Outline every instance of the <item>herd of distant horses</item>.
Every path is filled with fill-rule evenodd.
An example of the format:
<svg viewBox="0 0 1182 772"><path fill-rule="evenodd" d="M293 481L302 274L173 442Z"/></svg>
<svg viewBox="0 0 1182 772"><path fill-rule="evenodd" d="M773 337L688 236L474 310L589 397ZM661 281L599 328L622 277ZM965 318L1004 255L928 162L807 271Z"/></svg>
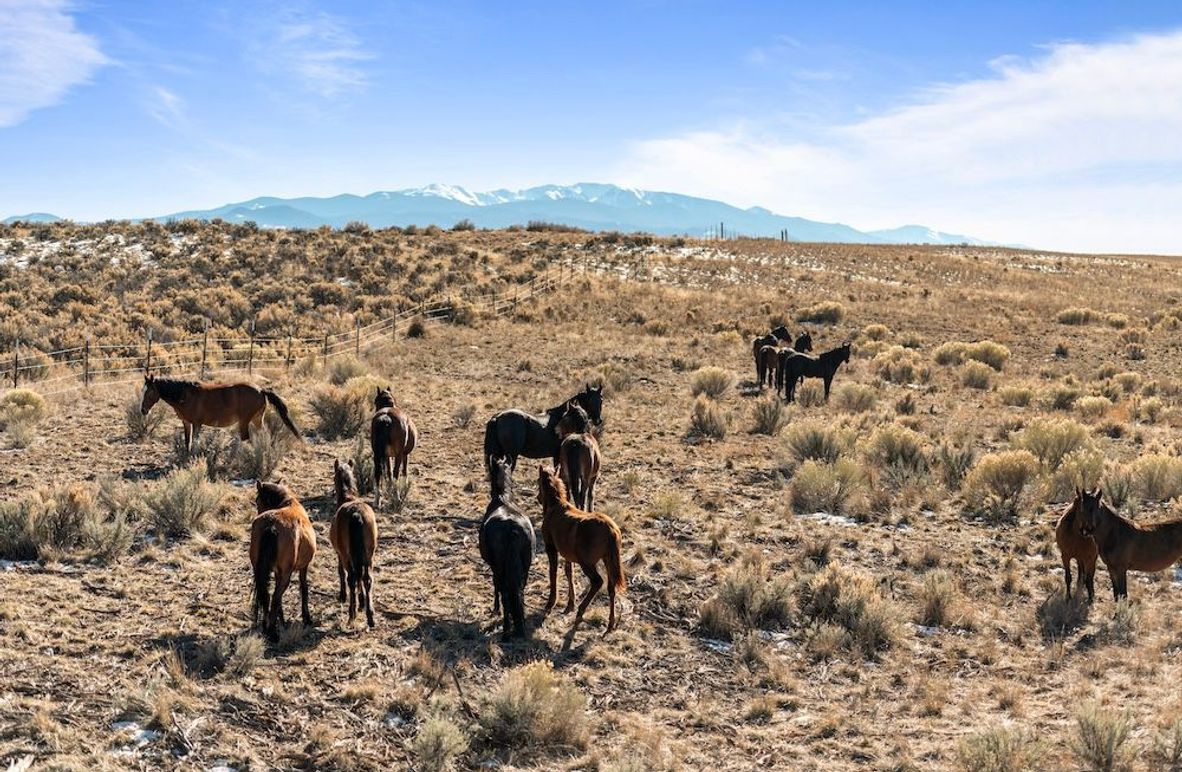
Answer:
<svg viewBox="0 0 1182 772"><path fill-rule="evenodd" d="M578 604L571 634L578 628L590 603L606 585L610 609L605 634L616 628L616 594L626 588L620 528L610 517L593 509L602 453L596 436L602 428L603 389L589 384L570 399L537 415L518 409L502 410L486 422L482 461L490 484L490 498L479 528L478 548L492 575L494 614L500 614L504 636L526 637L524 590L537 546L533 522L514 499L512 477L519 457L549 460L552 466L538 465L538 502L541 509L541 536L548 560L549 592L543 617L557 604L557 571L561 559L567 584L566 613L574 610L573 564L577 563L590 584ZM334 460L333 475L336 505L327 533L338 560L339 603L348 602L348 622L353 625L360 608L370 628L374 626L371 573L377 544L377 518L384 487L397 497L399 478L407 475L408 459L418 443L415 424L387 387L375 393L370 431L373 460L373 505L361 498L354 462ZM1072 592L1072 560L1078 567L1078 586L1094 601L1094 574L1098 558L1109 568L1115 599L1127 598L1127 571L1161 571L1182 557L1182 521L1141 526L1115 513L1102 499L1101 491L1077 489L1075 498L1058 519L1055 534L1063 565L1068 599ZM306 511L290 488L280 483L258 481L249 548L254 593L252 621L273 639L284 624L282 598L294 574L299 576L302 621L310 626L308 569L316 553L316 533ZM182 422L187 451L199 427L238 427L240 438L248 442L270 405L291 433L302 439L283 400L272 391L246 383L201 383L146 375L140 407L145 416L159 400L172 407ZM772 386L790 402L803 378L822 379L826 402L838 367L850 359L850 342L814 356L812 335L805 331L794 339L783 325L751 342L758 387ZM598 572L602 562L607 579Z"/></svg>
<svg viewBox="0 0 1182 772"><path fill-rule="evenodd" d="M602 425L602 387L589 385L570 399L538 415L517 409L501 410L486 423L483 461L491 484L490 501L479 528L479 552L493 574L493 614L501 614L504 636L526 637L524 592L537 543L532 520L520 509L512 494L512 475L519 457L551 460L554 469L539 465L538 500L542 514L541 537L549 562L549 594L544 615L556 605L558 560L563 562L567 588L567 613L575 608L572 564L577 563L590 583L578 606L571 632L577 630L589 605L606 584L610 607L605 634L616 628L616 594L627 587L621 557L622 535L612 518L593 510L601 453L596 435ZM374 394L370 432L373 457L373 505L362 499L353 460L334 460L333 475L336 505L327 533L337 557L340 603L348 602L349 623L354 625L359 609L365 612L367 625L373 628L372 571L377 543L376 510L380 511L383 487L398 496L397 480L407 474L409 456L417 444L417 426L386 387ZM311 625L308 572L317 550L316 533L308 514L293 491L283 483L258 480L256 484L256 514L251 525L249 554L253 580L252 622L274 640L285 623L282 598L294 575L299 579L302 623ZM145 416L159 400L171 406L183 423L185 450L191 451L194 434L203 426L238 427L241 440L251 440L251 429L260 429L267 405L272 406L291 433L302 440L283 400L272 391L246 383L203 383L158 377L146 374L139 407ZM599 574L598 564L604 564L606 580Z"/></svg>

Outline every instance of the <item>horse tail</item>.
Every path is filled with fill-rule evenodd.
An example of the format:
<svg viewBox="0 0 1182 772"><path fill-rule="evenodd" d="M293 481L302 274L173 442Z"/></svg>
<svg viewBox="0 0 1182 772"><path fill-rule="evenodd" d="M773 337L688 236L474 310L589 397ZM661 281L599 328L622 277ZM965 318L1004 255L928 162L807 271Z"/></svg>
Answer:
<svg viewBox="0 0 1182 772"><path fill-rule="evenodd" d="M529 544L513 544L522 548L509 551L504 557L500 579L500 584L503 603L515 625L520 624L524 633L524 588L529 568ZM520 541L520 536L513 541Z"/></svg>
<svg viewBox="0 0 1182 772"><path fill-rule="evenodd" d="M377 416L371 424L371 444L374 460L374 471L375 491L379 488L382 479L389 464L388 454L388 436L390 428L389 421L385 416Z"/></svg>
<svg viewBox="0 0 1182 772"><path fill-rule="evenodd" d="M614 523L610 523L611 541L608 552L604 560L607 573L608 585L622 592L626 587L625 575L621 560L621 549L622 535L618 527Z"/></svg>
<svg viewBox="0 0 1182 772"><path fill-rule="evenodd" d="M261 609L265 621L269 602L269 592L270 580L278 555L278 533L274 523L268 523L262 528L256 562L254 566L254 600L252 618L256 620Z"/></svg>
<svg viewBox="0 0 1182 772"><path fill-rule="evenodd" d="M273 391L265 388L262 392L267 402L271 404L276 410L285 426L290 430L295 437L302 440L302 436L294 424L290 417L288 409L283 400Z"/></svg>
<svg viewBox="0 0 1182 772"><path fill-rule="evenodd" d="M349 517L347 524L351 571L356 580L360 581L363 569L368 560L365 547L365 525L363 515L354 508Z"/></svg>

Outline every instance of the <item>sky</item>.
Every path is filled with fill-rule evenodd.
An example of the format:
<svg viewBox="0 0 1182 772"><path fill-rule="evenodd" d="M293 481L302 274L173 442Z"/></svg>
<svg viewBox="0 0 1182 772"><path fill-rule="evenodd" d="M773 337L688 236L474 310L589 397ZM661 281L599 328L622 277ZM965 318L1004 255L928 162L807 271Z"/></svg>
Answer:
<svg viewBox="0 0 1182 772"><path fill-rule="evenodd" d="M260 197L362 193L444 183L482 190L593 181L688 194L871 230L915 223L990 240L1077 251L1182 253L1182 3L1170 2L1010 2L707 2L659 0L620 2L253 2L0 0L0 217L41 211L81 220L143 217Z"/></svg>

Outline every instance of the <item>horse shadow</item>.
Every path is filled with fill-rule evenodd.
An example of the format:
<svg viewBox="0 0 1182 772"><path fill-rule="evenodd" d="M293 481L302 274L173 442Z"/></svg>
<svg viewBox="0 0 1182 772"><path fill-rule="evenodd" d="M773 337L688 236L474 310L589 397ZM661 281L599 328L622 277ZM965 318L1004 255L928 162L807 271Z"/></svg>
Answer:
<svg viewBox="0 0 1182 772"><path fill-rule="evenodd" d="M166 475L174 468L171 466L164 466L147 463L136 464L129 468L123 469L120 474L121 479L131 482L156 481Z"/></svg>
<svg viewBox="0 0 1182 772"><path fill-rule="evenodd" d="M388 618L415 617L418 623L397 635L403 641L415 641L438 662L449 669L462 664L493 666L492 652L494 644L499 650L497 661L502 666L510 666L540 660L556 661L556 651L550 643L536 634L544 618L540 610L527 615L527 637L518 638L501 634L501 617L485 622L390 612L381 612Z"/></svg>

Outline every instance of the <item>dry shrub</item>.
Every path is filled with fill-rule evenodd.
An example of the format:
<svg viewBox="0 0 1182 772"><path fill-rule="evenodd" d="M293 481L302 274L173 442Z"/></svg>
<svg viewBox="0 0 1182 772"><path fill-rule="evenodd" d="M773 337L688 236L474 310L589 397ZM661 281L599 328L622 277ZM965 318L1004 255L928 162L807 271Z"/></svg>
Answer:
<svg viewBox="0 0 1182 772"><path fill-rule="evenodd" d="M867 658L876 658L880 652L892 647L898 640L897 612L883 596L869 575L848 570L833 563L806 579L798 587L798 603L800 614L819 625L833 625L842 631L841 640L842 648Z"/></svg>
<svg viewBox="0 0 1182 772"><path fill-rule="evenodd" d="M1114 610L1112 619L1106 632L1107 638L1114 643L1128 647L1134 643L1141 629L1140 606L1132 604L1127 597L1117 601Z"/></svg>
<svg viewBox="0 0 1182 772"><path fill-rule="evenodd" d="M856 413L867 412L873 409L877 401L878 393L876 389L868 385L853 383L847 383L840 386L834 394L834 401L837 408L847 412Z"/></svg>
<svg viewBox="0 0 1182 772"><path fill-rule="evenodd" d="M308 403L317 418L317 433L328 441L356 436L366 424L372 412L372 400L378 389L384 385L383 381L373 376L363 375L349 379L344 385L336 386L332 385L319 387Z"/></svg>
<svg viewBox="0 0 1182 772"><path fill-rule="evenodd" d="M965 358L965 351L967 344L960 342L951 341L942 344L936 348L933 354L934 361L940 365L958 365L962 364Z"/></svg>
<svg viewBox="0 0 1182 772"><path fill-rule="evenodd" d="M458 428L466 428L475 414L478 406L474 403L467 403L454 410L451 417L454 425Z"/></svg>
<svg viewBox="0 0 1182 772"><path fill-rule="evenodd" d="M420 726L412 743L412 749L419 763L418 768L427 772L440 772L452 768L454 760L468 750L469 741L462 728L449 718L439 716L428 719Z"/></svg>
<svg viewBox="0 0 1182 772"><path fill-rule="evenodd" d="M1070 419L1045 419L1041 418L1034 421L1013 439L1015 447L1030 451L1050 470L1056 470L1067 455L1076 451L1091 446L1090 433L1086 427Z"/></svg>
<svg viewBox="0 0 1182 772"><path fill-rule="evenodd" d="M95 486L76 483L45 491L36 491L19 499L0 504L0 558L14 560L33 560L83 551L101 563L106 563L130 549L134 534L123 511L107 511L102 507Z"/></svg>
<svg viewBox="0 0 1182 772"><path fill-rule="evenodd" d="M832 301L822 301L799 310L795 315L796 322L805 322L833 324L839 324L845 316L845 308L840 302Z"/></svg>
<svg viewBox="0 0 1182 772"><path fill-rule="evenodd" d="M1113 407L1113 402L1108 398L1104 396L1085 396L1076 400L1074 407L1077 412L1084 418L1088 420L1095 420L1105 415Z"/></svg>
<svg viewBox="0 0 1182 772"><path fill-rule="evenodd" d="M730 637L740 629L766 629L772 626L781 627L790 621L791 607L791 589L786 579L772 574L758 553L753 553L741 559L723 578L716 594L704 603L700 611L699 627L705 634Z"/></svg>
<svg viewBox="0 0 1182 772"><path fill-rule="evenodd" d="M1021 449L988 454L982 457L966 476L963 487L967 506L972 511L995 516L1011 515L1016 512L1022 496L1039 472L1039 461L1029 450Z"/></svg>
<svg viewBox="0 0 1182 772"><path fill-rule="evenodd" d="M972 343L959 342L955 341L944 343L933 352L935 363L942 365L959 365L968 360L974 360L985 364L998 371L1002 370L1011 353L1006 346L989 340Z"/></svg>
<svg viewBox="0 0 1182 772"><path fill-rule="evenodd" d="M951 623L954 613L961 602L961 595L956 578L947 570L937 569L926 574L919 596L920 608L917 620L919 624L931 627L943 627Z"/></svg>
<svg viewBox="0 0 1182 772"><path fill-rule="evenodd" d="M895 345L877 354L871 362L871 366L876 375L886 381L898 384L905 384L928 381L930 377L930 370L922 361L916 351Z"/></svg>
<svg viewBox="0 0 1182 772"><path fill-rule="evenodd" d="M1133 768L1133 751L1126 746L1130 731L1130 718L1128 712L1107 709L1093 703L1084 706L1076 716L1076 731L1070 742L1071 749L1082 768L1107 772L1129 770Z"/></svg>
<svg viewBox="0 0 1182 772"><path fill-rule="evenodd" d="M1166 501L1182 495L1182 458L1157 454L1148 454L1138 458L1128 465L1127 469L1132 478L1135 491L1140 498L1151 501Z"/></svg>
<svg viewBox="0 0 1182 772"><path fill-rule="evenodd" d="M881 426L873 432L863 446L863 451L868 462L884 470L892 470L908 475L920 474L928 469L928 460L924 448L924 438L917 432L894 422Z"/></svg>
<svg viewBox="0 0 1182 772"><path fill-rule="evenodd" d="M1061 324L1078 326L1089 324L1095 321L1099 318L1099 314L1091 308L1084 307L1078 308L1073 307L1061 310L1056 316L1056 321Z"/></svg>
<svg viewBox="0 0 1182 772"><path fill-rule="evenodd" d="M981 390L988 389L992 384L993 368L979 361L968 361L960 367L960 377L962 385L971 388Z"/></svg>
<svg viewBox="0 0 1182 772"><path fill-rule="evenodd" d="M1133 371L1126 371L1117 373L1111 376L1113 381L1119 386L1124 393L1129 394L1133 393L1140 389L1144 380L1140 373Z"/></svg>
<svg viewBox="0 0 1182 772"><path fill-rule="evenodd" d="M1048 389L1044 394L1043 398L1048 408L1054 410L1066 411L1072 409L1075 402L1082 394L1081 390L1076 386L1069 384L1058 384Z"/></svg>
<svg viewBox="0 0 1182 772"><path fill-rule="evenodd" d="M1101 483L1107 470L1107 459L1104 453L1098 449L1089 447L1076 450L1065 456L1057 468L1048 476L1046 496L1048 501L1066 501L1072 496L1076 488L1092 489Z"/></svg>
<svg viewBox="0 0 1182 772"><path fill-rule="evenodd" d="M892 335L891 330L886 325L876 323L868 325L862 329L862 335L866 340L879 341L884 340Z"/></svg>
<svg viewBox="0 0 1182 772"><path fill-rule="evenodd" d="M206 531L211 518L219 511L227 493L223 487L210 481L204 464L195 463L174 471L150 488L144 495L148 525L158 534L171 537L183 537Z"/></svg>
<svg viewBox="0 0 1182 772"><path fill-rule="evenodd" d="M1015 407L1025 407L1029 406L1034 397L1034 393L1033 389L1027 386L1022 386L1011 385L1000 387L997 392L1000 402L1004 405Z"/></svg>
<svg viewBox="0 0 1182 772"><path fill-rule="evenodd" d="M1175 717L1162 726L1155 734L1147 754L1152 769L1172 772L1182 768L1182 718Z"/></svg>
<svg viewBox="0 0 1182 772"><path fill-rule="evenodd" d="M825 462L834 462L841 456L849 453L852 447L853 441L849 433L816 420L793 422L785 433L785 448L795 463L799 464L809 460L815 460Z"/></svg>
<svg viewBox="0 0 1182 772"><path fill-rule="evenodd" d="M366 375L370 372L369 365L351 355L345 355L331 360L327 367L327 376L330 383L337 386L343 385L351 379Z"/></svg>
<svg viewBox="0 0 1182 772"><path fill-rule="evenodd" d="M129 439L135 442L143 442L152 437L164 422L167 415L166 411L159 409L155 409L144 415L141 408L141 400L137 397L132 397L124 405L124 417Z"/></svg>
<svg viewBox="0 0 1182 772"><path fill-rule="evenodd" d="M585 696L568 680L554 673L549 662L535 662L515 668L506 673L498 687L483 701L478 718L485 740L492 746L510 748L558 746L576 748L585 748L588 737Z"/></svg>
<svg viewBox="0 0 1182 772"><path fill-rule="evenodd" d="M780 432L787 420L783 402L775 394L755 402L752 411L753 423L752 432L773 436Z"/></svg>
<svg viewBox="0 0 1182 772"><path fill-rule="evenodd" d="M690 389L693 396L704 395L713 399L717 399L727 392L734 384L735 380L731 372L723 368L712 366L707 366L698 370L692 375Z"/></svg>
<svg viewBox="0 0 1182 772"><path fill-rule="evenodd" d="M25 448L31 445L36 435L36 428L47 414L46 402L40 394L27 389L11 389L0 398L0 426L4 431L10 445L15 448Z"/></svg>
<svg viewBox="0 0 1182 772"><path fill-rule="evenodd" d="M1022 772L1039 768L1046 753L1045 748L1035 733L998 725L979 731L964 738L960 743L957 754L959 765L966 772Z"/></svg>
<svg viewBox="0 0 1182 772"><path fill-rule="evenodd" d="M427 327L426 320L421 316L413 319L408 326L406 334L408 338L415 339L425 338L427 335Z"/></svg>
<svg viewBox="0 0 1182 772"><path fill-rule="evenodd" d="M848 458L840 458L831 463L822 462L811 459L803 463L793 476L791 485L792 505L796 512L806 513L819 511L837 515L844 511L849 500L864 484L864 472L856 462Z"/></svg>
<svg viewBox="0 0 1182 772"><path fill-rule="evenodd" d="M1137 407L1136 413L1136 417L1140 420L1150 424L1158 423L1163 413L1165 406L1164 402L1159 398L1155 396L1143 400Z"/></svg>
<svg viewBox="0 0 1182 772"><path fill-rule="evenodd" d="M806 379L803 383L799 385L795 393L795 397L797 404L804 408L819 407L825 404L824 392L822 383L818 380Z"/></svg>
<svg viewBox="0 0 1182 772"><path fill-rule="evenodd" d="M704 395L698 395L694 402L690 423L690 434L694 436L719 440L724 439L729 427L729 421L727 416L719 405Z"/></svg>
<svg viewBox="0 0 1182 772"><path fill-rule="evenodd" d="M1106 325L1115 329L1124 329L1128 327L1129 319L1127 315L1118 313L1106 313L1103 318Z"/></svg>
<svg viewBox="0 0 1182 772"><path fill-rule="evenodd" d="M623 393L630 389L635 382L637 377L635 372L628 366L618 363L609 362L599 366L591 379L594 386L595 382L604 389L605 396Z"/></svg>

